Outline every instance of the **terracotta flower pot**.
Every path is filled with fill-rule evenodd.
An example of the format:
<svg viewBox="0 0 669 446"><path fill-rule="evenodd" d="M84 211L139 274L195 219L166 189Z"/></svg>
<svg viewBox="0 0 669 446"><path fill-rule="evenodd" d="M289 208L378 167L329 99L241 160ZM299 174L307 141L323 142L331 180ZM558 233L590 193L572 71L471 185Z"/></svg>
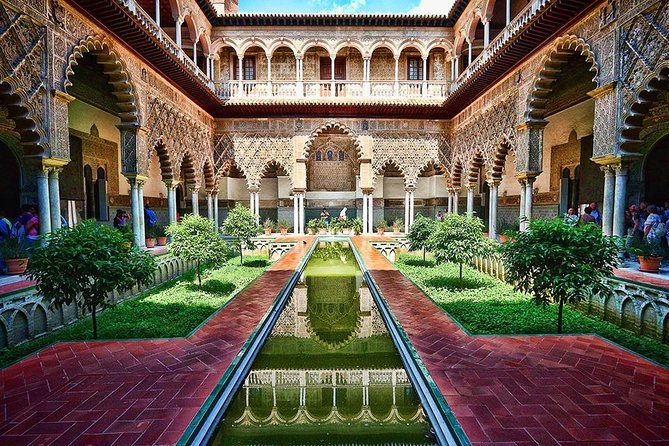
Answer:
<svg viewBox="0 0 669 446"><path fill-rule="evenodd" d="M147 248L154 248L156 243L156 239L154 238L145 238L145 243Z"/></svg>
<svg viewBox="0 0 669 446"><path fill-rule="evenodd" d="M315 235L315 229L311 228L308 228L308 234L311 235Z"/></svg>
<svg viewBox="0 0 669 446"><path fill-rule="evenodd" d="M270 228L264 228L264 234L267 236L271 235L272 231L272 229Z"/></svg>
<svg viewBox="0 0 669 446"><path fill-rule="evenodd" d="M157 237L156 242L157 245L160 246L165 246L167 243L167 237Z"/></svg>
<svg viewBox="0 0 669 446"><path fill-rule="evenodd" d="M500 233L499 238L500 243L506 243L509 239L509 237L503 234L501 234Z"/></svg>
<svg viewBox="0 0 669 446"><path fill-rule="evenodd" d="M20 258L18 259L6 259L5 262L7 266L7 274L12 275L19 275L25 273L27 268L29 259L27 258Z"/></svg>
<svg viewBox="0 0 669 446"><path fill-rule="evenodd" d="M345 235L350 235L351 233L351 229L349 228L342 228L342 234Z"/></svg>
<svg viewBox="0 0 669 446"><path fill-rule="evenodd" d="M660 268L661 263L663 258L661 257L648 257L638 256L639 264L639 271L653 273L658 273Z"/></svg>
<svg viewBox="0 0 669 446"><path fill-rule="evenodd" d="M377 228L377 234L380 235L384 235L385 231L385 228Z"/></svg>
<svg viewBox="0 0 669 446"><path fill-rule="evenodd" d="M132 246L132 242L125 242L123 245L124 247L129 248Z"/></svg>
<svg viewBox="0 0 669 446"><path fill-rule="evenodd" d="M393 228L393 233L396 234L400 234L401 230L400 228Z"/></svg>
<svg viewBox="0 0 669 446"><path fill-rule="evenodd" d="M281 228L280 231L281 234L283 235L287 234L288 230L287 228Z"/></svg>
<svg viewBox="0 0 669 446"><path fill-rule="evenodd" d="M319 228L319 235L326 235L327 233L327 228Z"/></svg>

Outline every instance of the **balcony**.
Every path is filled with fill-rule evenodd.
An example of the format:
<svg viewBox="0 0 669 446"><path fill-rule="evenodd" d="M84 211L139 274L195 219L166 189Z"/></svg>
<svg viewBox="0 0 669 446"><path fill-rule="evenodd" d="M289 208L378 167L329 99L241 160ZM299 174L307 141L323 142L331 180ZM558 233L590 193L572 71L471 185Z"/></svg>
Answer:
<svg viewBox="0 0 669 446"><path fill-rule="evenodd" d="M269 98L290 100L299 99L311 100L316 99L325 99L345 101L351 99L412 99L445 100L448 96L450 82L446 81L383 81L276 81L247 80L241 81L233 80L216 82L216 93L221 99L226 101L240 99L265 99Z"/></svg>

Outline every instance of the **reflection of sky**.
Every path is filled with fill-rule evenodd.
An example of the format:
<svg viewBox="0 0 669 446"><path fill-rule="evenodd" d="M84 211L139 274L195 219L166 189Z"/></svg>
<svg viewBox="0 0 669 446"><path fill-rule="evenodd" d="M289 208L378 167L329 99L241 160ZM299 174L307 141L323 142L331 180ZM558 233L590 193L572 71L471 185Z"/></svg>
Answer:
<svg viewBox="0 0 669 446"><path fill-rule="evenodd" d="M243 13L389 13L444 14L448 13L454 0L411 0L405 1L387 0L284 0L276 2L265 0L239 0L239 10Z"/></svg>

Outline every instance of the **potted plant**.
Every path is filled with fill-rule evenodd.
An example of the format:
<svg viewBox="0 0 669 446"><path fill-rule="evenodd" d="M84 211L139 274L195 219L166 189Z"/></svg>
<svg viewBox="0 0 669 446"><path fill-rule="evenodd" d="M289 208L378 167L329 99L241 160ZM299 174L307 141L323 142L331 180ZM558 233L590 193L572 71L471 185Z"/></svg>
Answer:
<svg viewBox="0 0 669 446"><path fill-rule="evenodd" d="M664 256L666 255L666 250L663 248L659 239L655 240L646 238L632 237L628 244L628 252L633 255L637 255L639 262L639 271L653 273L658 273Z"/></svg>
<svg viewBox="0 0 669 446"><path fill-rule="evenodd" d="M165 227L161 225L162 226L156 226L155 230L156 238L156 244L159 246L165 246L167 243L167 238L166 231Z"/></svg>
<svg viewBox="0 0 669 446"><path fill-rule="evenodd" d="M19 239L14 237L8 237L1 242L0 247L0 252L7 266L7 274L13 275L22 274L25 272L29 262L26 249L23 243L19 242Z"/></svg>
<svg viewBox="0 0 669 446"><path fill-rule="evenodd" d="M500 243L504 243L508 241L511 233L519 231L519 224L511 222L507 220L502 220L498 228L499 238Z"/></svg>
<svg viewBox="0 0 669 446"><path fill-rule="evenodd" d="M272 232L274 228L274 222L269 218L268 218L264 221L263 226L264 234L267 236L271 235Z"/></svg>
<svg viewBox="0 0 669 446"><path fill-rule="evenodd" d="M383 219L382 219L378 221L377 220L376 226L377 232L379 235L383 235L387 226L387 222Z"/></svg>
<svg viewBox="0 0 669 446"><path fill-rule="evenodd" d="M156 243L156 239L155 228L151 227L147 227L145 233L145 242L146 248L154 248Z"/></svg>
<svg viewBox="0 0 669 446"><path fill-rule="evenodd" d="M326 220L322 219L318 219L318 224L317 228L319 233L319 235L326 235L327 233L327 224Z"/></svg>
<svg viewBox="0 0 669 446"><path fill-rule="evenodd" d="M277 226L281 234L287 234L288 230L290 227L290 222L289 222L286 220L279 220L277 224Z"/></svg>
<svg viewBox="0 0 669 446"><path fill-rule="evenodd" d="M307 227L309 235L314 235L319 227L320 221L320 219L312 219L307 222Z"/></svg>
<svg viewBox="0 0 669 446"><path fill-rule="evenodd" d="M117 227L117 230L122 234L124 241L124 246L128 248L132 246L134 239L134 235L132 229L132 227L128 224L126 225Z"/></svg>
<svg viewBox="0 0 669 446"><path fill-rule="evenodd" d="M393 223L393 230L394 234L399 234L404 226L404 222L402 218L396 218Z"/></svg>
<svg viewBox="0 0 669 446"><path fill-rule="evenodd" d="M358 218L351 220L349 224L350 228L350 229L355 235L359 235L362 233L363 229L363 223L361 219Z"/></svg>
<svg viewBox="0 0 669 446"><path fill-rule="evenodd" d="M351 222L348 220L343 220L339 222L338 223L338 227L340 231L343 235L350 235L351 231Z"/></svg>

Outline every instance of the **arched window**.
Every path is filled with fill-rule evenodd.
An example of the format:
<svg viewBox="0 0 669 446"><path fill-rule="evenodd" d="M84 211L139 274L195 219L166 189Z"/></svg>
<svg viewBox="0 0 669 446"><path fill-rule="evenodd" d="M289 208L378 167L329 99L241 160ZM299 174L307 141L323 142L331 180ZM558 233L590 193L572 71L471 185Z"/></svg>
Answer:
<svg viewBox="0 0 669 446"><path fill-rule="evenodd" d="M97 170L97 179L95 183L94 199L95 205L95 218L99 221L109 221L107 189L106 174L104 167L99 167Z"/></svg>
<svg viewBox="0 0 669 446"><path fill-rule="evenodd" d="M333 152L332 150L328 150L327 153L327 159L328 161L332 161L333 159Z"/></svg>
<svg viewBox="0 0 669 446"><path fill-rule="evenodd" d="M345 159L345 152L342 150L340 150L338 154L338 157L339 161L344 161Z"/></svg>
<svg viewBox="0 0 669 446"><path fill-rule="evenodd" d="M94 189L92 167L89 165L84 165L84 183L85 205L85 218L89 219L94 217L95 202L94 197Z"/></svg>
<svg viewBox="0 0 669 446"><path fill-rule="evenodd" d="M317 161L321 161L322 159L322 155L321 151L316 151L315 156L315 160Z"/></svg>

